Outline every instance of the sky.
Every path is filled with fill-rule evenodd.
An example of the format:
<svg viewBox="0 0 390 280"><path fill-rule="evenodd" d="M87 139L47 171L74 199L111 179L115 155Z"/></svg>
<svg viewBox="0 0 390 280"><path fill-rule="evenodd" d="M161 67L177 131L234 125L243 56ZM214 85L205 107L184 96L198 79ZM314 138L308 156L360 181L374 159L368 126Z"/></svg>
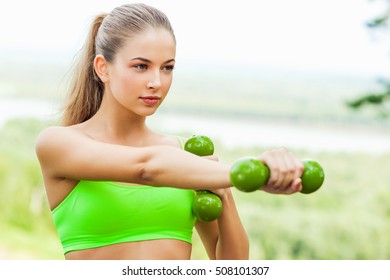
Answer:
<svg viewBox="0 0 390 280"><path fill-rule="evenodd" d="M177 48L177 63L197 63L203 65L219 65L225 67L265 67L296 69L303 69L309 71L330 71L344 73L362 73L370 75L384 75L390 71L390 40L383 36L374 36L365 26L365 22L384 12L385 0L264 0L215 1L205 0L190 1L172 0L156 1L143 1L162 10L169 18L174 28L178 43ZM108 12L118 5L133 2L115 0L107 1L85 0L50 1L46 0L15 0L9 1L1 0L0 7L2 14L0 18L0 50L3 57L12 52L21 55L38 57L45 53L46 57L61 57L67 59L73 56L80 47L86 34L88 26L93 16L102 12Z"/></svg>

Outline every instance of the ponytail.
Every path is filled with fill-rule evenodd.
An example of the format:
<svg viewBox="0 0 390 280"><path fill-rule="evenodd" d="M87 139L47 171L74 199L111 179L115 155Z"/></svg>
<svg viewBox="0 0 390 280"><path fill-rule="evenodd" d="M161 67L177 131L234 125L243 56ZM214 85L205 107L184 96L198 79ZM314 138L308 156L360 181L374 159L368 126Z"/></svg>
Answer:
<svg viewBox="0 0 390 280"><path fill-rule="evenodd" d="M77 60L73 67L74 67L68 91L68 99L65 105L62 121L63 126L68 126L84 122L93 116L99 108L101 104L104 90L104 86L94 71L94 67L93 63L96 55L95 41L99 28L107 14L102 14L95 17L95 18L91 25L87 39L83 47L78 54Z"/></svg>

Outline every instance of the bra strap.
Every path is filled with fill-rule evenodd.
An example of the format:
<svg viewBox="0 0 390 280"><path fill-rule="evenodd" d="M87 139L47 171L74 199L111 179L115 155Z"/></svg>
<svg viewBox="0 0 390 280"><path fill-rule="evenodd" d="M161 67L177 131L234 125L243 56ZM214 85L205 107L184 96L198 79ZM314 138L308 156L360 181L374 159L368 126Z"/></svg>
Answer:
<svg viewBox="0 0 390 280"><path fill-rule="evenodd" d="M182 138L178 136L179 137L177 137L180 144L182 150L184 150L184 143Z"/></svg>

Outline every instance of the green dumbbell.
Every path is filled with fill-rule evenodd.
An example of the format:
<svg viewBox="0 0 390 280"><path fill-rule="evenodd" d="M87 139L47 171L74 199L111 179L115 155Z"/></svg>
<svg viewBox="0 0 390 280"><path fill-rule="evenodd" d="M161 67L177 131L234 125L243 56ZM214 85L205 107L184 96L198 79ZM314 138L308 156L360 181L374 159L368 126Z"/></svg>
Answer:
<svg viewBox="0 0 390 280"><path fill-rule="evenodd" d="M230 178L232 185L241 191L246 192L252 192L260 189L267 183L270 176L270 170L266 165L257 159L252 157L244 157L234 162L230 171ZM308 194L315 192L322 186L325 177L323 168L319 163L313 160L306 159L301 161L305 167L301 177L302 181L302 188L301 193Z"/></svg>
<svg viewBox="0 0 390 280"><path fill-rule="evenodd" d="M193 212L197 219L203 222L210 222L216 220L220 215L222 211L222 202L220 198L215 194L209 191L205 190L197 190L195 198L193 202Z"/></svg>
<svg viewBox="0 0 390 280"><path fill-rule="evenodd" d="M201 135L192 135L186 142L184 146L184 150L199 156L209 156L214 154L214 145L212 141L209 137Z"/></svg>
<svg viewBox="0 0 390 280"><path fill-rule="evenodd" d="M197 190L195 198L193 204L193 212L197 219L203 222L209 222L217 219L220 215L222 211L222 202L220 198L215 194L209 191L205 190ZM209 137L201 135L194 135L188 139L185 144L184 149L189 152L195 154L199 156L206 156L213 155L214 151L214 145L212 141Z"/></svg>

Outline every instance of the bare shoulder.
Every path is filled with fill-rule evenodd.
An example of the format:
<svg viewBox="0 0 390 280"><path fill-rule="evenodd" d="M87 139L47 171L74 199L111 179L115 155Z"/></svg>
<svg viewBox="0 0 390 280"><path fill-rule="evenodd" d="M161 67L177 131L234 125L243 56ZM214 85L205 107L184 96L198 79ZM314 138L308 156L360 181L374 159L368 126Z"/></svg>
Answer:
<svg viewBox="0 0 390 280"><path fill-rule="evenodd" d="M47 128L40 132L36 140L36 146L37 148L41 148L42 146L46 146L46 144L49 144L58 139L60 139L65 136L77 133L77 130L73 129L69 127L56 126L52 126Z"/></svg>
<svg viewBox="0 0 390 280"><path fill-rule="evenodd" d="M35 149L38 156L39 157L43 156L46 153L51 153L54 147L56 149L61 146L65 148L69 142L69 139L75 139L85 137L85 135L73 127L53 126L47 128L40 132L36 139L35 144Z"/></svg>
<svg viewBox="0 0 390 280"><path fill-rule="evenodd" d="M66 128L65 127L55 126L51 126L53 127L49 127L40 132L36 139L35 144L36 152L41 151L56 138L59 133L62 134L65 132Z"/></svg>

